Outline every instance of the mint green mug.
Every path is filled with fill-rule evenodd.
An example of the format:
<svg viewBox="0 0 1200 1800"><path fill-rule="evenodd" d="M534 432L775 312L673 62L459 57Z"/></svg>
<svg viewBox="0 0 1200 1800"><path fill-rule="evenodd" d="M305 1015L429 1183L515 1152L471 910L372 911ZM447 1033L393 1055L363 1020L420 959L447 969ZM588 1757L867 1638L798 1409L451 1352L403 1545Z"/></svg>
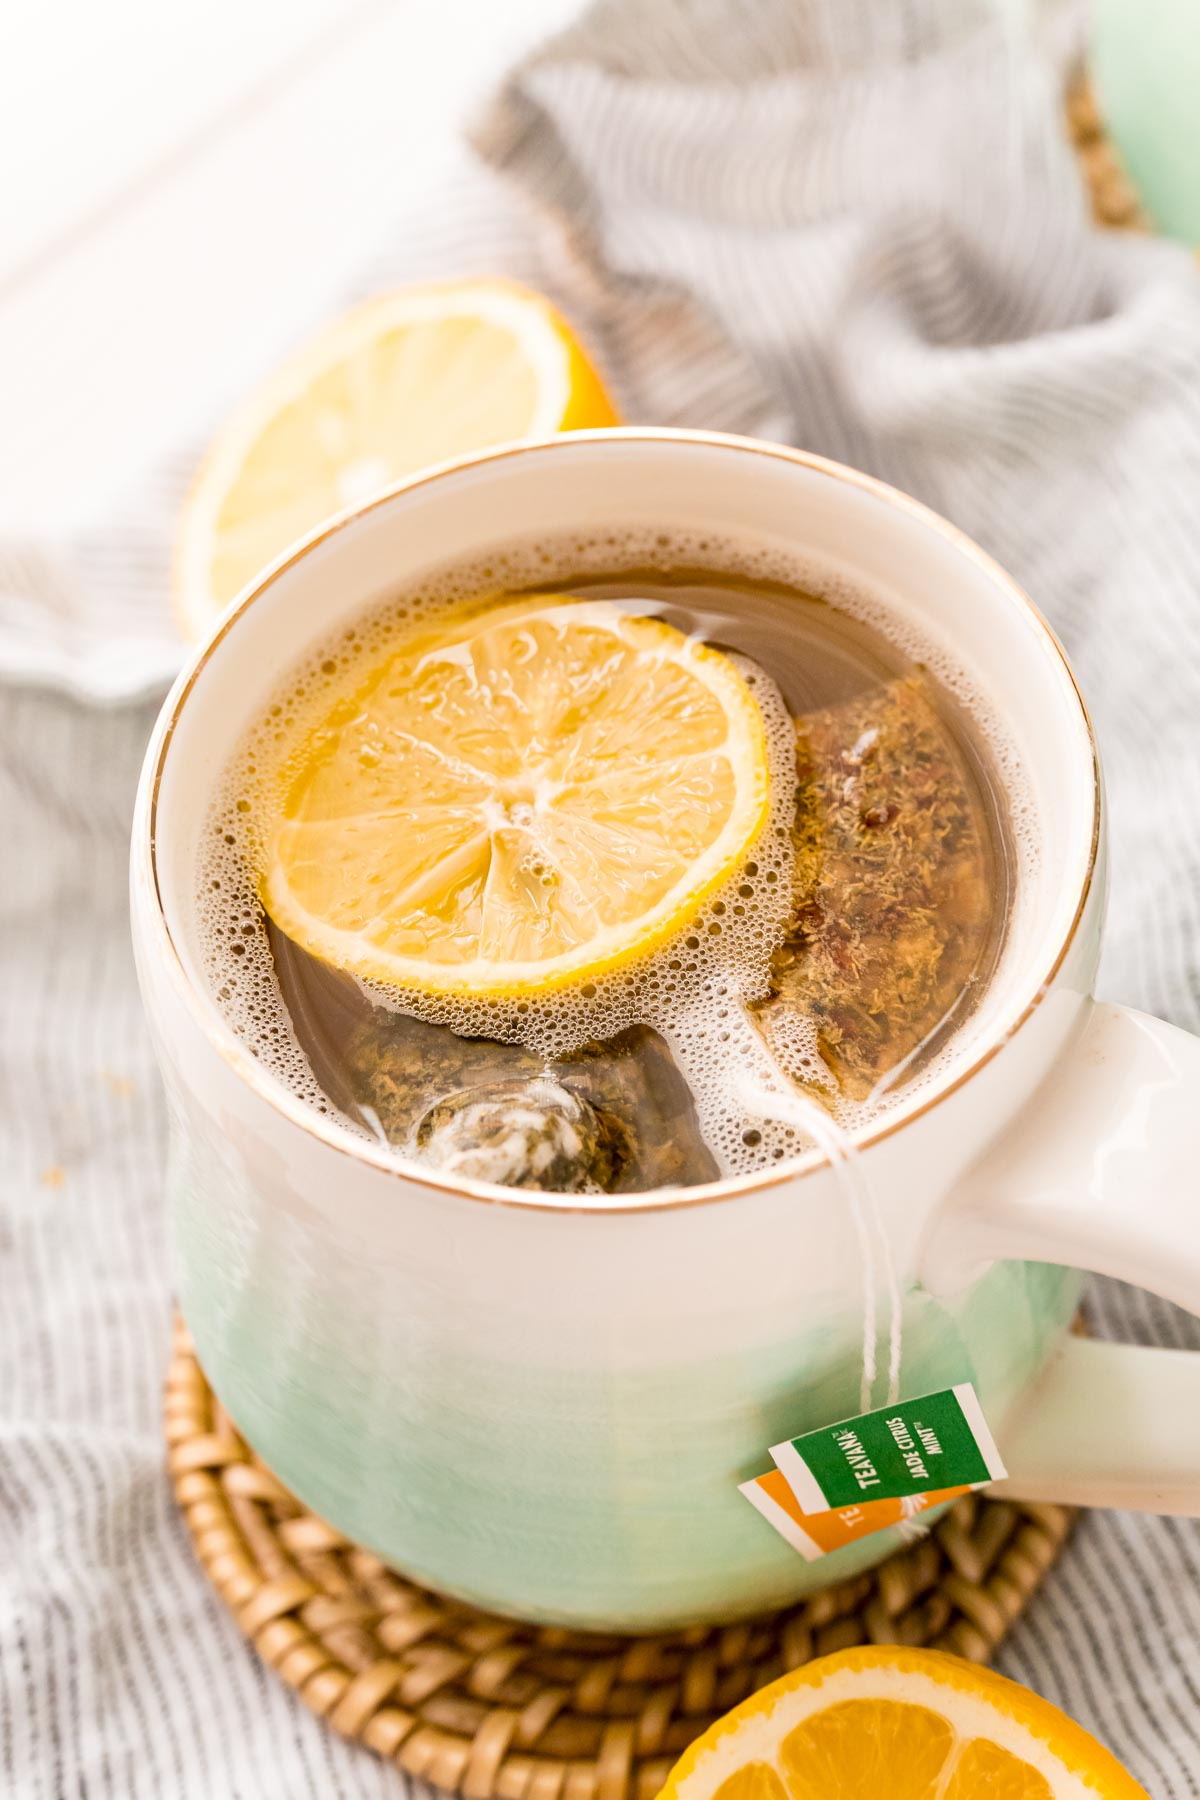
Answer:
<svg viewBox="0 0 1200 1800"><path fill-rule="evenodd" d="M887 1531L808 1565L746 1504L738 1484L769 1468L768 1445L859 1410L863 1276L861 1249L834 1171L816 1150L775 1172L600 1202L451 1181L401 1161L300 1104L229 1030L208 993L200 952L194 870L208 802L227 755L303 644L403 582L545 529L704 528L727 539L793 551L875 593L901 623L943 647L1002 714L1036 818L1042 856L1021 883L1002 968L963 1027L940 1074L861 1132L861 1169L878 1203L878 1251L894 1268L903 1307L903 1393L973 1381L1019 1495L1200 1512L1200 1439L1172 1429L1174 1407L1200 1413L1200 1357L1068 1339L1085 1268L1115 1273L1199 1309L1200 1043L1168 1026L1091 1000L1104 900L1104 823L1094 741L1072 674L1052 633L1004 572L941 518L868 477L783 447L696 433L613 430L500 449L427 474L331 523L281 561L224 615L169 696L147 754L131 850L134 932L143 993L171 1105L169 1201L182 1307L208 1378L245 1437L286 1484L342 1531L427 1585L499 1611L573 1626L652 1630L784 1604L885 1557L897 1540Z"/></svg>
<svg viewBox="0 0 1200 1800"><path fill-rule="evenodd" d="M1106 129L1110 133L1142 201L1160 231L1200 247L1200 15L1193 0L1100 0L1094 9L1091 68Z"/></svg>

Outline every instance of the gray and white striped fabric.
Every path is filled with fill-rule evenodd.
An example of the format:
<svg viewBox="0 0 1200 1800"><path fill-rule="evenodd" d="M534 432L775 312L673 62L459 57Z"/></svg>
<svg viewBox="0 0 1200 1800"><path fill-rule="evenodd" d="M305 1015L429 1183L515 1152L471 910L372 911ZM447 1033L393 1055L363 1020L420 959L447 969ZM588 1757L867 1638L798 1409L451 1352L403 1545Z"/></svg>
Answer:
<svg viewBox="0 0 1200 1800"><path fill-rule="evenodd" d="M427 272L502 270L541 284L573 313L610 373L629 419L774 433L874 472L932 503L992 550L1032 592L1068 642L1092 704L1109 774L1115 878L1103 991L1200 1030L1200 279L1183 250L1092 233L1059 124L1058 46L1031 40L1025 11L983 0L608 0L511 77L475 133L482 161L393 231L374 268L347 273L345 298ZM72 1795L262 1800L396 1794L402 1778L319 1727L246 1648L191 1561L163 1477L157 1410L170 1304L160 1205L164 1125L127 947L124 862L132 793L157 689L176 655L164 595L170 517L193 454L186 443L85 540L0 544L0 800L6 877L0 896L0 1080L0 1793L36 1800ZM1200 1526L1099 1513L1082 1522L1058 1570L1004 1649L1000 1666L1061 1704L1109 1743L1158 1800L1200 1795ZM1092 1324L1101 1334L1200 1349L1200 1324L1145 1296L1107 1283L1092 1294Z"/></svg>

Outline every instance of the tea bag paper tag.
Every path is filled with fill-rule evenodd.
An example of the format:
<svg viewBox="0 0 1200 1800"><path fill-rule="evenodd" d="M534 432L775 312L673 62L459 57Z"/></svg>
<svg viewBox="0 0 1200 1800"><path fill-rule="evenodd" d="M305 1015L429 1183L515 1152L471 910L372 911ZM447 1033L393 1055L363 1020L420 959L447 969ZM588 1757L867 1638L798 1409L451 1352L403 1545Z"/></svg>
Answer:
<svg viewBox="0 0 1200 1800"><path fill-rule="evenodd" d="M878 1501L911 1498L950 1488L972 1488L1007 1474L971 1383L890 1404L771 1447L770 1453L805 1517Z"/></svg>
<svg viewBox="0 0 1200 1800"><path fill-rule="evenodd" d="M920 1515L971 1490L967 1486L953 1487L898 1499L872 1500L812 1515L804 1515L780 1470L775 1469L742 1484L739 1491L805 1561L812 1562L837 1549L892 1526L900 1526L903 1535L914 1538L924 1535L925 1527Z"/></svg>

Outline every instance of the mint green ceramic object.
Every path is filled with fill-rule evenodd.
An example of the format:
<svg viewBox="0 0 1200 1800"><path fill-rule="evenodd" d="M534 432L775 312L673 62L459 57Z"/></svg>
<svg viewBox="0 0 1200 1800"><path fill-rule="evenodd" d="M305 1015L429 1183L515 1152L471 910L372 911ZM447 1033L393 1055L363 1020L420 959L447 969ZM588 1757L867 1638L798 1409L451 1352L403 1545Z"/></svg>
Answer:
<svg viewBox="0 0 1200 1800"><path fill-rule="evenodd" d="M1195 0L1096 0L1091 65L1102 117L1148 213L1163 232L1194 245L1200 245L1200 7Z"/></svg>
<svg viewBox="0 0 1200 1800"><path fill-rule="evenodd" d="M504 1605L546 1622L635 1632L760 1612L861 1572L901 1545L893 1530L808 1565L766 1526L738 1492L738 1482L771 1467L767 1445L858 1411L861 1367L857 1279L847 1264L848 1292L822 1296L767 1334L746 1333L746 1350L596 1369L561 1352L519 1361L454 1352L450 1335L439 1344L437 1313L447 1298L411 1290L391 1312L385 1296L394 1279L365 1245L326 1249L318 1274L304 1232L276 1219L266 1235L246 1231L253 1200L225 1182L215 1201L209 1157L199 1145L194 1161L178 1140L169 1189L182 1307L203 1366L216 1372L222 1402L249 1443L268 1448L272 1470L320 1516L352 1524L355 1539L425 1584L486 1608ZM1077 1306L1081 1277L1064 1268L1004 1262L951 1302L915 1290L906 1296L903 1392L913 1395L971 1379L992 1419L1003 1421L1066 1329Z"/></svg>

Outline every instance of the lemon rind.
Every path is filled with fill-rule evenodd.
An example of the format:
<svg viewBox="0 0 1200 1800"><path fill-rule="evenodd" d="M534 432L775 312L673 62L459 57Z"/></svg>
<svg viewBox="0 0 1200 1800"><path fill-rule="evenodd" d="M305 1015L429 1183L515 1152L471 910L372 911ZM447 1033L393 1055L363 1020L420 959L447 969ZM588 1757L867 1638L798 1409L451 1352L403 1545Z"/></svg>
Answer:
<svg viewBox="0 0 1200 1800"><path fill-rule="evenodd" d="M537 373L538 404L520 437L555 436L572 407L572 353L579 354L565 324L542 297L518 284L499 280L430 283L368 299L321 330L284 359L235 411L200 466L184 504L174 560L173 600L179 624L188 640L200 638L238 597L220 603L209 585L219 512L250 452L266 427L286 406L302 396L315 379L380 332L424 320L475 317L509 331Z"/></svg>

